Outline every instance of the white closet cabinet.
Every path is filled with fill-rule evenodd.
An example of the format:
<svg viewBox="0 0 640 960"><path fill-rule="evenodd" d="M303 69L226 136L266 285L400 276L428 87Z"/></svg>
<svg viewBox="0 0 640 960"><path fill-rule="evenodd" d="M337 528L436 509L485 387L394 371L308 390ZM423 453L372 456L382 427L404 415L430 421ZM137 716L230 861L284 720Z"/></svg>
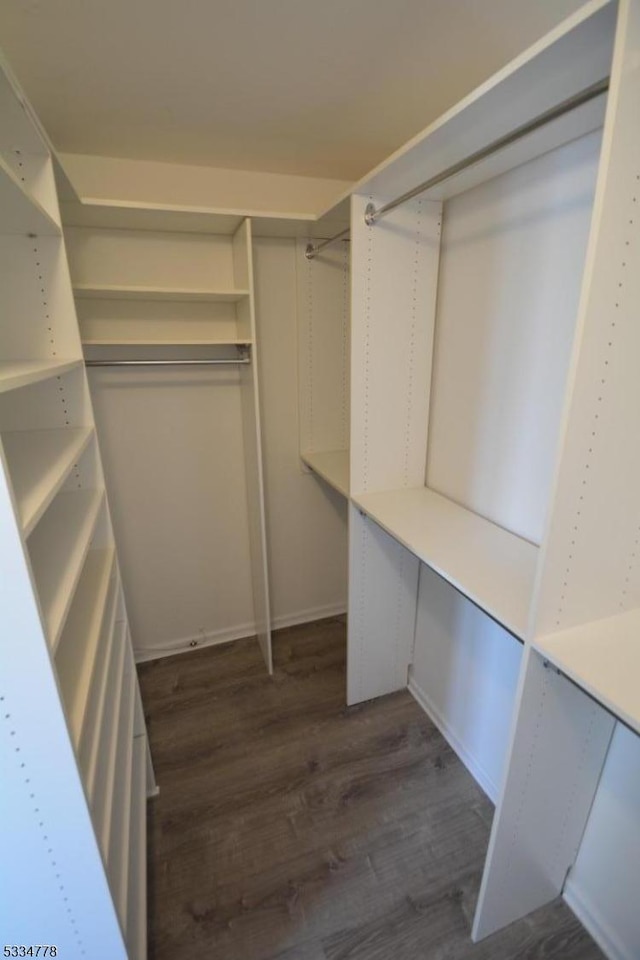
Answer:
<svg viewBox="0 0 640 960"><path fill-rule="evenodd" d="M77 202L64 205L65 232L85 358L91 366L90 383L108 469L114 517L138 658L144 659L236 637L256 633L269 671L272 666L251 232L251 222L237 217L212 217L160 209L108 206ZM253 606L253 623L245 612Z"/></svg>
<svg viewBox="0 0 640 960"><path fill-rule="evenodd" d="M3 775L0 796L5 882L2 897L4 943L55 947L59 956L142 960L146 955L146 798L154 784L127 620L64 247L50 152L27 103L5 70L0 73L0 234L3 318L0 333L0 633L0 655Z"/></svg>
<svg viewBox="0 0 640 960"><path fill-rule="evenodd" d="M352 282L348 699L351 704L406 686L411 663L432 664L424 652L456 642L458 608L445 602L444 591L454 590L502 628L509 671L520 670L502 782L473 933L479 939L550 900L561 891L577 853L617 718L640 733L640 570L639 557L640 471L637 413L640 406L639 235L640 169L640 1L606 2L589 3L364 179L352 195ZM438 181L396 206L394 201L429 181ZM364 216L389 204L385 215ZM494 636L491 657L500 656Z"/></svg>

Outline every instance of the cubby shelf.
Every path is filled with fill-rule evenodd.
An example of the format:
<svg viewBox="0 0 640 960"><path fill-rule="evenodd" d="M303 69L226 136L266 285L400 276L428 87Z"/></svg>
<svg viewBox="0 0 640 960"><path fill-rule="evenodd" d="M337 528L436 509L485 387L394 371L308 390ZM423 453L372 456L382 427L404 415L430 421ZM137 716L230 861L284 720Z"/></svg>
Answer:
<svg viewBox="0 0 640 960"><path fill-rule="evenodd" d="M127 662L128 658L128 650L125 655L122 695L116 728L115 752L110 770L110 777L105 782L105 792L102 807L103 817L99 829L103 854L111 866L113 845L117 846L122 838L117 835L121 825L120 820L124 812L121 808L124 801L128 803L130 798L125 799L131 783L130 764L133 735L135 696L135 677ZM117 890L113 890L117 900Z"/></svg>
<svg viewBox="0 0 640 960"><path fill-rule="evenodd" d="M100 642L102 636L110 581L113 573L115 557L113 548L89 551L56 653L55 663L73 742L77 749L84 725Z"/></svg>
<svg viewBox="0 0 640 960"><path fill-rule="evenodd" d="M93 428L14 431L3 434L2 441L12 480L12 484L24 535L29 535L63 484L69 473L86 448L93 434Z"/></svg>
<svg viewBox="0 0 640 960"><path fill-rule="evenodd" d="M126 657L126 645L121 636L114 667L106 698L98 748L98 754L93 781L89 783L94 825L103 855L106 863L108 857L112 807L117 761L118 745L120 737L121 719L126 713L128 698L128 684L125 667Z"/></svg>
<svg viewBox="0 0 640 960"><path fill-rule="evenodd" d="M157 300L183 302L237 302L249 297L249 290L241 289L214 290L210 289L147 287L130 285L99 285L75 284L73 288L76 298L81 299L143 300Z"/></svg>
<svg viewBox="0 0 640 960"><path fill-rule="evenodd" d="M62 231L60 225L54 220L34 197L26 191L20 181L0 155L0 207L2 211L2 221L1 232L5 235L31 235L60 236Z"/></svg>
<svg viewBox="0 0 640 960"><path fill-rule="evenodd" d="M50 647L55 652L81 574L104 495L104 490L85 490L59 494L29 540L29 551L42 612L46 626Z"/></svg>
<svg viewBox="0 0 640 960"><path fill-rule="evenodd" d="M350 471L348 450L331 450L333 451L303 452L301 456L302 461L316 474L324 480L334 489L345 497L349 497L349 477Z"/></svg>
<svg viewBox="0 0 640 960"><path fill-rule="evenodd" d="M533 643L534 648L611 712L636 732L640 734L640 699L637 680L640 676L640 608L618 615L587 623L538 638Z"/></svg>
<svg viewBox="0 0 640 960"><path fill-rule="evenodd" d="M134 960L142 960L146 955L146 935L147 927L146 904L146 766L146 754L147 738L143 735L134 738L133 757L133 800L131 810L130 843L129 848L129 874L126 933L130 954Z"/></svg>
<svg viewBox="0 0 640 960"><path fill-rule="evenodd" d="M59 376L81 365L82 361L78 359L66 360L37 360L33 361L21 360L9 361L0 363L0 393L30 385L54 377Z"/></svg>
<svg viewBox="0 0 640 960"><path fill-rule="evenodd" d="M117 686L121 673L122 637L124 628L122 623L116 624L117 596L115 594L109 608L105 630L105 657L103 671L97 678L98 682L91 695L89 708L82 733L78 752L80 765L87 794L92 803L95 796L98 762L104 750L107 738L104 731L109 722L109 710L117 696Z"/></svg>
<svg viewBox="0 0 640 960"><path fill-rule="evenodd" d="M539 548L426 487L358 494L352 498L355 505L416 556L518 638L524 638L527 627Z"/></svg>
<svg viewBox="0 0 640 960"><path fill-rule="evenodd" d="M135 689L135 675L132 671L128 678L126 691L127 697L122 714L115 773L108 854L108 868L117 909L123 928L126 924L127 898L129 875L129 858L131 815L135 800L132 792L133 782L133 764Z"/></svg>

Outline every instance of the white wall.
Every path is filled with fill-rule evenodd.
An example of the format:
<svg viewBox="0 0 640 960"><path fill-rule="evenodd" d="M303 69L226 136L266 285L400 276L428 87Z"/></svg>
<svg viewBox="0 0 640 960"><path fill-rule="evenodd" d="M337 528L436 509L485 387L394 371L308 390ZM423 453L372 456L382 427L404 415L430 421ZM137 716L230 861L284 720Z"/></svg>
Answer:
<svg viewBox="0 0 640 960"><path fill-rule="evenodd" d="M347 585L347 501L315 476L301 471L298 448L298 410L295 240L261 239L254 242L254 262L258 334L260 338L260 361L267 512L267 535L270 564L272 612L276 626L333 614L346 609Z"/></svg>

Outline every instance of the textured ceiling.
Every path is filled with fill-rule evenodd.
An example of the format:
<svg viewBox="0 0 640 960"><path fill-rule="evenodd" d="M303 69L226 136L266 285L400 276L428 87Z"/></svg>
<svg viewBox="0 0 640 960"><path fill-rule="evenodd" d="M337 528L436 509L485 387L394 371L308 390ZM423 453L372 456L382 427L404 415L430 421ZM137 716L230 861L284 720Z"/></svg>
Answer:
<svg viewBox="0 0 640 960"><path fill-rule="evenodd" d="M580 5L577 0L299 0L1 0L0 15L2 47L57 148L62 151L349 179L358 178L449 106Z"/></svg>

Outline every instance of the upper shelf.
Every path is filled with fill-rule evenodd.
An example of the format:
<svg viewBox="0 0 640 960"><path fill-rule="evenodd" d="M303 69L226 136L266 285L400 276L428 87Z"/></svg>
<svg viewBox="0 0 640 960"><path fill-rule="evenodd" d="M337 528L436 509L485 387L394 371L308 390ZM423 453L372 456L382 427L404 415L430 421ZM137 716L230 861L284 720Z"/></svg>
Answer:
<svg viewBox="0 0 640 960"><path fill-rule="evenodd" d="M24 187L0 155L0 208L2 212L2 218L0 222L0 233L11 235L46 235L61 236L61 228L42 206Z"/></svg>
<svg viewBox="0 0 640 960"><path fill-rule="evenodd" d="M533 645L540 653L637 733L640 733L640 690L638 682L640 675L640 609L632 611L564 630L535 639Z"/></svg>
<svg viewBox="0 0 640 960"><path fill-rule="evenodd" d="M393 537L515 636L523 640L527 627L538 555L538 547L425 487L359 494L352 498L355 504Z"/></svg>
<svg viewBox="0 0 640 960"><path fill-rule="evenodd" d="M127 285L98 285L76 284L73 288L75 296L80 299L142 300L157 300L181 302L237 302L249 296L249 291L245 289L217 290L150 287Z"/></svg>
<svg viewBox="0 0 640 960"><path fill-rule="evenodd" d="M0 363L0 393L30 385L54 377L59 376L81 365L83 360L75 359L73 360L45 360L29 361L19 360Z"/></svg>
<svg viewBox="0 0 640 960"><path fill-rule="evenodd" d="M301 454L301 458L308 467L342 495L348 498L349 494L350 478L349 450L335 450L309 453L305 452Z"/></svg>

